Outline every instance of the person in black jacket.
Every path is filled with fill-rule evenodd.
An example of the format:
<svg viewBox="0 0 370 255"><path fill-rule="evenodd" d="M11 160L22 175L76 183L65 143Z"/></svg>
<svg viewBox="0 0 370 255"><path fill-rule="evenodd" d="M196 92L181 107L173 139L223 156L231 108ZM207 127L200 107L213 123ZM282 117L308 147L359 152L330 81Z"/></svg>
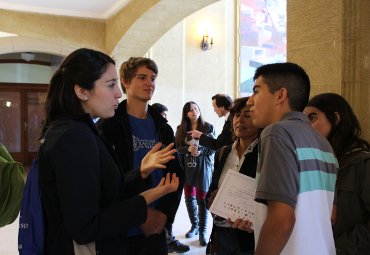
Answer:
<svg viewBox="0 0 370 255"><path fill-rule="evenodd" d="M256 172L258 153L258 140L259 130L253 126L250 116L249 107L245 106L249 97L245 97L234 100L234 105L230 112L231 114L233 132L236 138L235 142L231 145L224 147L217 152L215 158L215 168L211 184L208 192L206 198L208 208L210 207L225 176L228 170L233 171L237 171L250 177L255 178ZM235 228L239 226L233 226L226 220L214 214L214 219L213 228L211 236L211 254L232 254L249 255L254 254L254 234Z"/></svg>
<svg viewBox="0 0 370 255"><path fill-rule="evenodd" d="M199 144L203 146L207 147L213 150L218 150L223 146L228 145L233 143L233 139L231 127L232 121L230 117L230 110L232 106L232 99L228 95L224 94L217 94L212 97L212 104L214 111L220 118L224 116L226 120L221 133L217 138L215 138L197 130L190 131L189 134L195 139L199 139Z"/></svg>
<svg viewBox="0 0 370 255"><path fill-rule="evenodd" d="M171 179L169 174L157 186L145 191L141 191L141 187L145 187L149 176L154 169L159 167L164 168L167 161L173 159L175 151L169 146L160 151L161 143L155 146L131 175L124 175L123 169L119 168L119 164L112 146L100 136L93 122L94 117L107 118L112 117L122 94L117 84L117 75L113 59L103 53L89 49L78 49L70 54L56 71L51 79L45 105L45 119L42 131L41 145L38 156L39 168L39 181L45 220L45 254L59 255L72 255L82 249L89 249L91 254L110 255L118 255L127 254L127 229L142 224L147 220L147 207L157 199L171 192L176 191L180 182L174 173Z"/></svg>
<svg viewBox="0 0 370 255"><path fill-rule="evenodd" d="M155 82L158 72L158 68L154 61L148 58L136 57L132 57L121 65L120 70L120 79L122 86L123 92L127 95L127 99L120 103L115 113L114 117L106 120L100 125L104 136L112 143L118 156L119 161L125 171L129 172L139 164L141 160L152 147L158 142L168 145L174 142L174 136L172 128L168 125L165 119L149 105L149 100L151 99L155 89ZM166 237L164 229L167 222L173 223L181 198L184 174L177 157L166 164L166 169L158 169L152 172L150 176L147 188L155 187L166 173L176 173L180 180L180 184L176 193L168 194L157 201L148 210L149 215L146 222L139 228L134 228L129 230L129 248L131 254L167 255L168 251Z"/></svg>

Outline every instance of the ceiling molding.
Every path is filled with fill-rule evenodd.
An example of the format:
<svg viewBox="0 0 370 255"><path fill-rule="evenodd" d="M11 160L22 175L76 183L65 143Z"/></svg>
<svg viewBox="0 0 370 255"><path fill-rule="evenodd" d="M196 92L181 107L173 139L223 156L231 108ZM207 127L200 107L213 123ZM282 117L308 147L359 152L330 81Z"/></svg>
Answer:
<svg viewBox="0 0 370 255"><path fill-rule="evenodd" d="M85 18L100 19L107 19L116 13L127 4L131 0L103 0L105 1L97 0L89 0L89 4L87 6L85 2L77 2L72 0L56 1L43 1L41 4L40 1L25 1L21 0L8 2L5 2L5 0L0 1L0 9L41 14L56 15L64 16Z"/></svg>

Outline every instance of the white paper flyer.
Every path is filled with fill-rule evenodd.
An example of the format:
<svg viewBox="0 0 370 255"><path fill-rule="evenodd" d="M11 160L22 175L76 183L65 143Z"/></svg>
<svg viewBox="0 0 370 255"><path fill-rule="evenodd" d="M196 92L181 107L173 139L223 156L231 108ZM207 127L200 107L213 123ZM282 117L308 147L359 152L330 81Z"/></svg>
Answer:
<svg viewBox="0 0 370 255"><path fill-rule="evenodd" d="M240 173L232 170L228 170L223 182L220 187L214 200L210 208L211 212L226 219L230 218L233 221L239 218L245 220L247 219L253 223L255 215L254 212L254 202L256 186L256 181L255 179Z"/></svg>

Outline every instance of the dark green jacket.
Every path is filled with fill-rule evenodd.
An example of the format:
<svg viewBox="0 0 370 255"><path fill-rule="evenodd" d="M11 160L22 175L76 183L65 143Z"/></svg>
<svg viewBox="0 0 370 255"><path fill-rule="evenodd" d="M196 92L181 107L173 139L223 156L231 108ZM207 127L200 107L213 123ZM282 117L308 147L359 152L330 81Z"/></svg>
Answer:
<svg viewBox="0 0 370 255"><path fill-rule="evenodd" d="M13 222L17 217L20 209L23 192L24 184L24 179L23 174L24 170L22 164L14 161L4 146L0 143L0 227L2 227Z"/></svg>
<svg viewBox="0 0 370 255"><path fill-rule="evenodd" d="M370 152L361 151L351 152L342 162L337 176L336 193L336 207L337 205L336 221L333 228L335 243L338 255L370 255Z"/></svg>

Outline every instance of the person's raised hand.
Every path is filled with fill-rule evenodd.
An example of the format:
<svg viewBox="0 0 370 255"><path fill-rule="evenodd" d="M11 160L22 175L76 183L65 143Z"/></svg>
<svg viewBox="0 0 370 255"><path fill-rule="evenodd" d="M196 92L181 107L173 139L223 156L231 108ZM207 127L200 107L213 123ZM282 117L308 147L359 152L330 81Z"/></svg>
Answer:
<svg viewBox="0 0 370 255"><path fill-rule="evenodd" d="M168 146L162 149L160 149L162 145L161 143L158 143L150 150L142 160L141 163L140 169L142 178L146 178L151 174L153 170L158 168L165 169L166 167L166 163L171 160L175 158L175 156L173 155L176 151L176 149L172 149L174 145L174 143L169 144Z"/></svg>
<svg viewBox="0 0 370 255"><path fill-rule="evenodd" d="M193 145L189 145L188 150L188 152L190 152L192 156L196 157L200 155L200 151L198 151L198 146Z"/></svg>
<svg viewBox="0 0 370 255"><path fill-rule="evenodd" d="M194 139L198 138L198 140L203 133L197 130L192 130L194 131L188 131L187 134L189 135Z"/></svg>

